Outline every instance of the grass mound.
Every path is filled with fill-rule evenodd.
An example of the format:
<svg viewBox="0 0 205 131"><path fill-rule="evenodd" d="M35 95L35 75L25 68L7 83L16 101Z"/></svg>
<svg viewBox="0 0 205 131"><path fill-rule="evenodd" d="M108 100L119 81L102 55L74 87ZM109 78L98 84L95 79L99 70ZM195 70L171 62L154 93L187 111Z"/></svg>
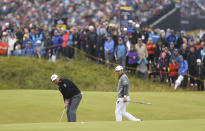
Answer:
<svg viewBox="0 0 205 131"><path fill-rule="evenodd" d="M118 76L115 74L113 69L108 70L102 65L98 65L92 61L87 62L80 56L71 61L68 61L63 58L54 63L43 59L30 58L24 57L0 57L0 80L1 86L0 84L0 89L53 89L57 88L51 82L50 77L54 72L62 77L68 78L75 82L81 90L92 91L115 91L117 86L118 80ZM172 91L172 89L166 85L162 85L155 83L150 82L150 80L143 81L136 78L136 76L129 76L132 91Z"/></svg>

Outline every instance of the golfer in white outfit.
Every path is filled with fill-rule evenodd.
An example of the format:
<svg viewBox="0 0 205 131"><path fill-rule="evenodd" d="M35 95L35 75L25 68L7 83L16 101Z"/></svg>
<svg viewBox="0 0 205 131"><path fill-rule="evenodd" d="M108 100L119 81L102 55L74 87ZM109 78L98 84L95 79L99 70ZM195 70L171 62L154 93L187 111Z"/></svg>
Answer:
<svg viewBox="0 0 205 131"><path fill-rule="evenodd" d="M130 113L126 112L126 107L130 100L129 93L129 81L127 75L123 72L123 68L122 66L118 66L115 68L115 72L117 72L119 77L118 90L118 98L116 103L116 107L115 111L116 121L122 121L122 116L123 116L130 120L131 121L141 121L141 120L136 118L132 115Z"/></svg>

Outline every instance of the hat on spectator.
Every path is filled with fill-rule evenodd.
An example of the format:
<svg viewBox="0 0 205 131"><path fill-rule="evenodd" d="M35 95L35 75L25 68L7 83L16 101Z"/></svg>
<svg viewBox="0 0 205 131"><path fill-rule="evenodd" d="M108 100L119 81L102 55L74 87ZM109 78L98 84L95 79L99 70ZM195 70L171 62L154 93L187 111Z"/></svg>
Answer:
<svg viewBox="0 0 205 131"><path fill-rule="evenodd" d="M37 40L37 43L41 43L41 41L39 40Z"/></svg>
<svg viewBox="0 0 205 131"><path fill-rule="evenodd" d="M127 31L127 28L123 28L124 31Z"/></svg>
<svg viewBox="0 0 205 131"><path fill-rule="evenodd" d="M131 32L130 31L129 36L132 36L134 34Z"/></svg>
<svg viewBox="0 0 205 131"><path fill-rule="evenodd" d="M160 30L160 33L165 33L165 30L161 29L163 30Z"/></svg>
<svg viewBox="0 0 205 131"><path fill-rule="evenodd" d="M123 40L122 37L119 37L118 40Z"/></svg>
<svg viewBox="0 0 205 131"><path fill-rule="evenodd" d="M171 41L170 45L173 44L174 45L173 41L172 43Z"/></svg>
<svg viewBox="0 0 205 131"><path fill-rule="evenodd" d="M174 51L178 52L178 49L176 48L175 47Z"/></svg>
<svg viewBox="0 0 205 131"><path fill-rule="evenodd" d="M184 57L181 55L180 54L178 58L179 58L179 59Z"/></svg>
<svg viewBox="0 0 205 131"><path fill-rule="evenodd" d="M201 59L197 59L197 63L201 63Z"/></svg>
<svg viewBox="0 0 205 131"><path fill-rule="evenodd" d="M166 55L166 53L164 51L161 55L165 57Z"/></svg>
<svg viewBox="0 0 205 131"><path fill-rule="evenodd" d="M133 21L131 20L129 20L128 23L133 23Z"/></svg>
<svg viewBox="0 0 205 131"><path fill-rule="evenodd" d="M3 32L2 36L3 35L7 35L7 32Z"/></svg>
<svg viewBox="0 0 205 131"><path fill-rule="evenodd" d="M183 30L179 33L184 34L185 34L185 31Z"/></svg>
<svg viewBox="0 0 205 131"><path fill-rule="evenodd" d="M140 24L136 23L135 27L138 28L140 27Z"/></svg>
<svg viewBox="0 0 205 131"><path fill-rule="evenodd" d="M23 34L25 35L23 36L28 38L30 36L27 34Z"/></svg>
<svg viewBox="0 0 205 131"><path fill-rule="evenodd" d="M94 26L90 25L89 27L89 31L90 30L94 29Z"/></svg>
<svg viewBox="0 0 205 131"><path fill-rule="evenodd" d="M9 25L8 21L6 24L5 22L5 26L9 26Z"/></svg>

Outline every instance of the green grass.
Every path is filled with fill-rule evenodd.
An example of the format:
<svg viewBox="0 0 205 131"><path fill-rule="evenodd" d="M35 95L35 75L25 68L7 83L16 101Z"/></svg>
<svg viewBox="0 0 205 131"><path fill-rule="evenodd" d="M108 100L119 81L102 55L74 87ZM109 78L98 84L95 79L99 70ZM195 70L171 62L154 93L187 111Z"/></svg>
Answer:
<svg viewBox="0 0 205 131"><path fill-rule="evenodd" d="M41 123L21 124L8 124L0 125L0 130L3 131L139 131L189 131L204 131L205 127L204 122L205 124L205 119L200 119L198 120L168 120L148 121L144 121L139 123L131 122L91 122L79 123L81 122L75 123Z"/></svg>
<svg viewBox="0 0 205 131"><path fill-rule="evenodd" d="M205 92L171 92L167 93L161 92L133 92L130 94L132 101L140 101L151 102L153 105L129 104L127 110L136 117L144 120L140 123L130 122L127 121L122 123L115 122L115 117L114 112L115 108L116 94L115 92L92 92L84 91L83 98L78 110L77 115L78 123L59 123L60 116L63 110L63 101L60 92L56 90L0 90L0 131L38 131L45 130L43 131L74 130L80 131L109 130L115 130L120 131L127 130L132 131L136 130L149 131L179 130L180 131L200 131L205 130L204 121L205 123ZM66 122L66 117L65 115L62 122ZM86 122L83 125L82 122Z"/></svg>
<svg viewBox="0 0 205 131"><path fill-rule="evenodd" d="M137 79L136 76L129 76L131 87L131 91L134 91L130 94L132 101L140 101L151 102L153 105L129 104L127 110L136 117L142 119L143 122L136 123L125 120L125 122L115 122L115 117L114 113L116 97L117 97L116 90L118 79L113 70L108 70L102 65L98 65L92 61L86 62L81 56L77 56L75 59L69 62L64 59L60 59L55 63L41 59L21 57L0 57L0 90L0 117L0 131L68 131L102 131L106 130L115 131L113 130L122 131L134 131L138 130L143 131L173 131L204 131L205 129L204 122L205 124L205 92L182 92L182 89L178 92L173 92L173 89L164 84L153 83L148 80L144 81ZM57 88L50 80L50 76L54 73L58 74L62 77L68 78L75 82L80 89L83 90L83 98L77 113L77 123L66 123L66 116L64 116L62 124L58 122L63 110L63 100L60 92L55 89Z"/></svg>
<svg viewBox="0 0 205 131"><path fill-rule="evenodd" d="M0 82L1 84L0 89L56 89L55 85L51 83L50 76L54 73L58 74L61 78L62 77L68 78L75 82L81 90L94 91L115 91L118 81L118 77L112 68L109 70L104 67L104 65L98 65L92 61L86 62L82 56L79 56L70 62L62 58L55 63L42 59L31 58L21 57L0 57ZM136 76L129 75L132 91L172 91L173 89L164 84L161 85L157 83L153 83L149 80L144 81L136 78Z"/></svg>

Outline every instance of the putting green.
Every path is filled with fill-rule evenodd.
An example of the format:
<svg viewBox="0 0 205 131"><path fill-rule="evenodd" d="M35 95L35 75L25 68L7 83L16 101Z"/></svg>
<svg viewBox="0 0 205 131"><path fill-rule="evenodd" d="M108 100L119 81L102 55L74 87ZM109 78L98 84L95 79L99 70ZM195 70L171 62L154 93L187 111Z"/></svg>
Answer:
<svg viewBox="0 0 205 131"><path fill-rule="evenodd" d="M139 123L133 122L87 122L83 123L79 122L75 123L39 123L19 124L6 124L0 125L0 130L3 131L126 131L138 131L136 130L145 131L195 131L204 131L205 127L204 122L205 124L205 119L200 119L202 120L157 120L138 122Z"/></svg>
<svg viewBox="0 0 205 131"><path fill-rule="evenodd" d="M12 130L17 131L56 130L73 130L75 129L79 131L104 130L115 130L119 131L124 130L134 130L139 129L143 131L158 130L156 131L173 130L187 131L196 130L198 131L205 130L205 92L172 92L168 93L160 92L136 92L130 94L132 101L140 101L151 102L153 105L146 105L129 103L127 110L133 115L143 120L143 122L136 123L134 122L113 122L115 119L114 113L116 97L117 94L112 92L83 92L83 99L79 107L77 114L78 123L59 123L60 116L63 110L63 100L61 94L56 90L0 90L0 131L4 131ZM66 115L62 121L66 122ZM80 123L84 120L84 124Z"/></svg>

